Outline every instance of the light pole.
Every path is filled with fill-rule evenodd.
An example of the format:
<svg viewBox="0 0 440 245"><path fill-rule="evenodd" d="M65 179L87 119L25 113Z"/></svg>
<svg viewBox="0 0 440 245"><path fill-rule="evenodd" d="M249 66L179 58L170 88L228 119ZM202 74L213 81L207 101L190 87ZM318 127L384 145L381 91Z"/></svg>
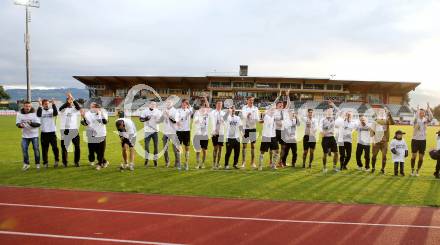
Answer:
<svg viewBox="0 0 440 245"><path fill-rule="evenodd" d="M30 12L29 7L39 8L40 4L38 0L15 0L13 4L18 5L25 6L26 15L24 16L26 17L25 24L26 22L25 29L25 49L26 55L25 53L26 67L26 72L27 92L27 101L31 101L31 91L30 76L29 59L30 43L29 28L30 16Z"/></svg>

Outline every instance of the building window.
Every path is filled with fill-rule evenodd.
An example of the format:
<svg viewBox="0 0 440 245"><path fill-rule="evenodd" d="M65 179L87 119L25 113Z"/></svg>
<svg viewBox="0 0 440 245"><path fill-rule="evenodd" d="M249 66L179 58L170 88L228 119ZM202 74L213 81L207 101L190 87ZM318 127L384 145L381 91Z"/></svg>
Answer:
<svg viewBox="0 0 440 245"><path fill-rule="evenodd" d="M234 88L252 88L254 87L254 83L250 82L234 82Z"/></svg>
<svg viewBox="0 0 440 245"><path fill-rule="evenodd" d="M344 96L336 95L325 95L324 98L324 100L330 100L334 101L343 102L345 98Z"/></svg>
<svg viewBox="0 0 440 245"><path fill-rule="evenodd" d="M304 84L303 88L305 89L314 90L324 90L324 84Z"/></svg>
<svg viewBox="0 0 440 245"><path fill-rule="evenodd" d="M338 84L327 84L327 90L342 90L342 85Z"/></svg>
<svg viewBox="0 0 440 245"><path fill-rule="evenodd" d="M232 98L233 96L233 92L229 92L217 91L213 91L212 93L213 97L218 98Z"/></svg>
<svg viewBox="0 0 440 245"><path fill-rule="evenodd" d="M236 97L241 98L245 98L250 96L255 97L256 97L256 93L252 92L251 92L240 91L236 92Z"/></svg>
<svg viewBox="0 0 440 245"><path fill-rule="evenodd" d="M126 96L128 92L127 88L123 88L125 89L117 89L116 92L116 96L119 97L124 97Z"/></svg>
<svg viewBox="0 0 440 245"><path fill-rule="evenodd" d="M295 83L280 83L280 88L285 89L301 89L301 84Z"/></svg>
<svg viewBox="0 0 440 245"><path fill-rule="evenodd" d="M313 94L306 94L302 93L300 98L302 99L300 100L313 100L314 97Z"/></svg>
<svg viewBox="0 0 440 245"><path fill-rule="evenodd" d="M258 98L260 100L267 100L274 101L278 96L277 92L262 92L260 93L256 93L256 98Z"/></svg>
<svg viewBox="0 0 440 245"><path fill-rule="evenodd" d="M210 86L212 87L221 88L230 88L231 86L231 82L219 82L215 81L217 82L211 82Z"/></svg>
<svg viewBox="0 0 440 245"><path fill-rule="evenodd" d="M346 96L346 101L349 102L363 102L365 101L365 97L363 95L359 94L351 94Z"/></svg>
<svg viewBox="0 0 440 245"><path fill-rule="evenodd" d="M256 87L259 88L278 88L278 83L256 83Z"/></svg>

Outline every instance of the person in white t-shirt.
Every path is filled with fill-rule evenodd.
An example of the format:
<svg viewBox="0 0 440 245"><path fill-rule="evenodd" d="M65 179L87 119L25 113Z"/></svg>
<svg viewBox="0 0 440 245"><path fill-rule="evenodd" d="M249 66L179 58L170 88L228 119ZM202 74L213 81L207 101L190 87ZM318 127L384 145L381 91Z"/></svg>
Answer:
<svg viewBox="0 0 440 245"><path fill-rule="evenodd" d="M134 167L135 149L134 149L136 142L136 135L137 131L134 122L128 118L124 118L124 114L122 111L118 113L119 119L115 120L116 128L119 132L120 140L121 140L122 154L124 162L121 164L120 169L122 171L126 169L133 171Z"/></svg>
<svg viewBox="0 0 440 245"><path fill-rule="evenodd" d="M108 115L106 111L102 109L100 105L95 102L90 103L90 108L86 113L83 109L81 112L82 119L81 122L82 125L86 126L86 134L88 142L88 149L89 153L88 158L90 166L94 166L95 159L97 160L96 171L107 167L109 163L104 156L106 148L106 125L108 122Z"/></svg>
<svg viewBox="0 0 440 245"><path fill-rule="evenodd" d="M334 101L328 101L328 107L325 111L325 116L320 122L320 127L321 131L322 139L321 145L323 150L323 172L326 173L327 171L327 156L331 153L333 153L333 167L334 171L340 171L337 167L338 155L338 148L335 136L335 125L336 117L339 113L339 110L333 102Z"/></svg>
<svg viewBox="0 0 440 245"><path fill-rule="evenodd" d="M401 176L405 176L404 171L404 165L405 159L408 155L408 147L403 137L405 133L400 130L399 130L395 132L395 136L393 140L390 143L390 147L392 154L392 159L394 163L394 175L397 176L399 172L399 166L400 168L400 174Z"/></svg>
<svg viewBox="0 0 440 245"><path fill-rule="evenodd" d="M429 153L432 159L437 161L436 162L435 170L434 174L433 174L436 179L440 179L440 131L437 131L436 134L436 140L437 144L435 149L432 149Z"/></svg>
<svg viewBox="0 0 440 245"><path fill-rule="evenodd" d="M278 159L278 155L279 147L276 136L276 130L274 114L275 114L276 110L275 108L271 108L266 111L263 119L262 140L260 145L260 149L259 164L258 168L260 171L264 168L263 163L264 155L269 149L272 153L272 157L269 164L272 169L276 169L276 164Z"/></svg>
<svg viewBox="0 0 440 245"><path fill-rule="evenodd" d="M54 165L55 168L58 167L59 159L59 150L57 144L56 128L55 119L58 115L58 111L53 99L50 101L46 99L42 99L44 100L39 100L39 106L37 110L37 115L41 121L41 136L40 141L41 139L42 150L43 166L48 167L48 155L49 145L51 146L54 156L55 160ZM51 104L51 106L48 105Z"/></svg>
<svg viewBox="0 0 440 245"><path fill-rule="evenodd" d="M185 159L184 166L185 170L189 170L190 147L190 141L191 137L190 133L191 117L193 113L193 109L190 105L188 100L187 99L183 99L181 104L181 108L179 109L178 110L179 121L177 124L177 136L179 140L181 146L183 145L183 152L181 147L181 152L185 153Z"/></svg>
<svg viewBox="0 0 440 245"><path fill-rule="evenodd" d="M193 128L195 132L194 134L193 141L194 150L196 151L196 163L197 161L196 169L205 168L206 152L208 148L208 141L209 137L208 134L209 118L211 109L209 107L209 102L206 97L202 100L201 107L194 114L193 124Z"/></svg>
<svg viewBox="0 0 440 245"><path fill-rule="evenodd" d="M412 154L411 159L411 176L419 176L419 171L423 164L423 160L426 149L426 135L428 124L432 121L433 115L428 102L426 111L425 109L418 108L413 124L413 135L411 143L411 150ZM417 168L415 171L415 165L417 156L418 154L418 161Z"/></svg>
<svg viewBox="0 0 440 245"><path fill-rule="evenodd" d="M175 158L174 167L179 170L181 169L180 158L180 142L178 138L176 133L177 127L177 123L180 121L177 109L174 107L175 103L175 97L171 96L166 99L165 103L166 107L163 111L161 121L163 121L163 136L162 140L163 142L165 162L165 166L168 168L170 164L169 151L169 147L171 143L173 149Z"/></svg>
<svg viewBox="0 0 440 245"><path fill-rule="evenodd" d="M308 168L311 168L314 157L314 151L316 147L316 143L317 139L316 134L318 130L318 122L314 117L314 110L312 109L308 109L307 112L307 116L303 119L305 127L305 130L303 140L303 158L302 156L303 163L302 167L305 168L306 166L306 161L308 153L309 153L310 151Z"/></svg>
<svg viewBox="0 0 440 245"><path fill-rule="evenodd" d="M28 149L30 144L32 144L33 148L36 167L38 170L40 167L40 157L38 137L39 130L38 129L40 126L40 120L37 116L34 109L30 102L25 102L22 109L17 113L16 118L16 126L22 130L22 136L21 145L23 157L23 162L24 164L22 168L24 172L30 168L29 159Z"/></svg>
<svg viewBox="0 0 440 245"><path fill-rule="evenodd" d="M296 163L297 159L297 146L296 131L298 126L300 126L300 122L294 110L292 109L291 111L287 111L284 118L282 122L282 133L281 131L282 136L281 136L284 143L282 146L284 149L281 156L282 160L283 163L286 164L287 157L290 150L292 153L292 157L291 164L292 168L295 168Z"/></svg>
<svg viewBox="0 0 440 245"><path fill-rule="evenodd" d="M241 110L241 114L242 124L244 128L244 135L242 141L243 146L242 151L242 168L245 168L246 162L246 156L247 144L250 143L251 145L251 164L252 168L256 168L255 161L255 144L257 137L256 125L260 120L260 114L258 108L254 104L254 97L251 96L247 98L247 104L243 106Z"/></svg>
<svg viewBox="0 0 440 245"><path fill-rule="evenodd" d="M337 142L339 150L341 170L348 170L347 166L350 161L352 153L352 149L353 133L358 126L358 120L353 120L353 116L352 111L346 111L344 117L345 118L340 117L336 120L337 136Z"/></svg>
<svg viewBox="0 0 440 245"><path fill-rule="evenodd" d="M81 108L79 104L73 97L71 93L68 93L67 96L66 103L62 105L59 109L60 122L61 138L62 160L64 167L67 167L68 163L68 148L72 142L74 146L74 161L75 167L79 167L80 155L80 145L79 124L80 114Z"/></svg>
<svg viewBox="0 0 440 245"><path fill-rule="evenodd" d="M210 112L210 116L209 120L211 127L211 138L214 149L213 150L213 164L212 168L214 169L218 169L220 167L220 163L222 148L225 140L224 137L225 132L223 131L225 130L224 119L223 119L226 113L223 109L222 111L223 106L223 102L220 100L216 102L216 108Z"/></svg>
<svg viewBox="0 0 440 245"><path fill-rule="evenodd" d="M360 120L360 121L357 126L358 141L356 151L356 159L359 171L363 169L363 166L361 158L362 158L362 154L364 154L365 164L365 171L369 171L370 169L370 157L371 143L371 139L373 132L371 126L371 125L368 121L367 117L361 115Z"/></svg>
<svg viewBox="0 0 440 245"><path fill-rule="evenodd" d="M156 102L151 101L147 109L143 110L140 115L140 121L144 123L144 130L145 136L144 140L145 146L145 162L144 164L147 168L149 160L153 160L154 164L154 168L158 166L158 124L160 121L162 116L162 112L157 108ZM154 155L150 155L150 143L151 139L153 142L153 146L154 152L153 150Z"/></svg>
<svg viewBox="0 0 440 245"><path fill-rule="evenodd" d="M229 159L231 155L232 151L234 151L234 158L233 167L238 170L238 162L240 151L240 138L243 129L242 122L239 116L235 115L236 111L235 110L235 106L232 106L225 115L224 119L226 126L226 137L227 142L226 142L225 165L225 169L229 169Z"/></svg>

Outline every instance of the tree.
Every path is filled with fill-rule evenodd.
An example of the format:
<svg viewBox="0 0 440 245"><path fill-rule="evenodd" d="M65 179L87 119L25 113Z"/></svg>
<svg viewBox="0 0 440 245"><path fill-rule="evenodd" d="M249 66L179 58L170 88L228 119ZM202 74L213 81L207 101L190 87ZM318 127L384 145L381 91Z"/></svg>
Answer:
<svg viewBox="0 0 440 245"><path fill-rule="evenodd" d="M0 86L0 100L6 100L10 99L10 95L4 90L3 86Z"/></svg>
<svg viewBox="0 0 440 245"><path fill-rule="evenodd" d="M433 112L433 116L438 120L440 120L440 105L436 105L438 106L434 107Z"/></svg>

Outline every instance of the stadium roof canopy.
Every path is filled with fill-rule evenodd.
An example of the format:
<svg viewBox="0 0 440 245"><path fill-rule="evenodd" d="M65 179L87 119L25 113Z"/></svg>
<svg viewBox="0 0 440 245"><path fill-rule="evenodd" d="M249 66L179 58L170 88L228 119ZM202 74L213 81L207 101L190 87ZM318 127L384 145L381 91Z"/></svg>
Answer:
<svg viewBox="0 0 440 245"><path fill-rule="evenodd" d="M133 86L137 84L178 83L185 84L189 86L197 84L198 85L206 84L212 81L225 81L262 82L280 82L313 83L344 84L347 88L351 86L368 90L387 90L391 92L394 90L399 90L399 92L408 92L413 90L421 83L417 82L389 81L372 81L350 80L343 80L324 78L283 77L259 76L72 76L76 79L86 85L97 85L101 84L110 85L116 87L122 87Z"/></svg>

